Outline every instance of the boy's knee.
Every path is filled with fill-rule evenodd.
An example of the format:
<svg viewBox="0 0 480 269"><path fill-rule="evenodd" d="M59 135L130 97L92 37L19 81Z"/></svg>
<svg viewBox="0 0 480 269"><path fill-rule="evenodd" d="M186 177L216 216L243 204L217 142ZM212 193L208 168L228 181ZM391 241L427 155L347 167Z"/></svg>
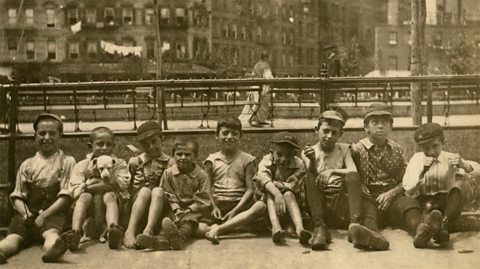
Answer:
<svg viewBox="0 0 480 269"><path fill-rule="evenodd" d="M152 193L150 189L145 187L144 187L140 189L137 195L137 199L141 199L143 200L150 199Z"/></svg>
<svg viewBox="0 0 480 269"><path fill-rule="evenodd" d="M295 200L296 200L295 194L294 193L290 191L286 191L283 195L285 199L290 201Z"/></svg>
<svg viewBox="0 0 480 269"><path fill-rule="evenodd" d="M157 187L153 189L152 192L151 197L152 195L152 199L163 199L164 195L164 192L162 188L161 187Z"/></svg>
<svg viewBox="0 0 480 269"><path fill-rule="evenodd" d="M116 195L112 192L108 192L103 195L103 200L105 204L108 204L117 203L117 199Z"/></svg>
<svg viewBox="0 0 480 269"><path fill-rule="evenodd" d="M91 202L93 198L92 194L90 193L85 192L83 193L82 193L79 197L77 201L77 203L86 204L92 203Z"/></svg>
<svg viewBox="0 0 480 269"><path fill-rule="evenodd" d="M253 211L253 213L255 216L259 216L263 214L267 209L267 207L265 203L261 201L257 201L252 207Z"/></svg>

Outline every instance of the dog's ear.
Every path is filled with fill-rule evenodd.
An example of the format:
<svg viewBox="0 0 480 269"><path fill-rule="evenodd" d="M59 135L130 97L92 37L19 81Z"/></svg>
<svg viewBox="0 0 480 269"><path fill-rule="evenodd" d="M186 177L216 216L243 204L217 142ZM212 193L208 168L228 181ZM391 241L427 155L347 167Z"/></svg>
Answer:
<svg viewBox="0 0 480 269"><path fill-rule="evenodd" d="M112 159L112 165L115 165L116 163L116 161L113 157Z"/></svg>
<svg viewBox="0 0 480 269"><path fill-rule="evenodd" d="M92 159L92 162L95 167L97 164L97 158L93 158L95 159Z"/></svg>

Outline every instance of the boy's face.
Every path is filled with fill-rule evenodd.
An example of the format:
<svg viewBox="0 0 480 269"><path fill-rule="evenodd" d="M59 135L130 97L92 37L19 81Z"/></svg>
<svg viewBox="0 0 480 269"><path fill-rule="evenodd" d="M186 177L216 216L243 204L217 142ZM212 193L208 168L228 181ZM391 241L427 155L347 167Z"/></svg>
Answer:
<svg viewBox="0 0 480 269"><path fill-rule="evenodd" d="M365 131L367 134L373 141L374 142L387 140L387 139L389 135L392 130L391 118L387 116L372 116L368 121L368 122L365 127Z"/></svg>
<svg viewBox="0 0 480 269"><path fill-rule="evenodd" d="M195 156L193 148L193 146L194 145L188 144L184 146L177 146L177 147L174 153L174 158L178 167L180 171L190 171L193 167Z"/></svg>
<svg viewBox="0 0 480 269"><path fill-rule="evenodd" d="M55 153L59 148L61 139L61 135L59 131L59 127L58 122L50 120L40 121L37 126L37 130L35 134L35 141L41 153L45 156L49 156Z"/></svg>
<svg viewBox="0 0 480 269"><path fill-rule="evenodd" d="M296 153L295 149L291 146L287 144L283 143L279 143L281 144L272 144L272 150L273 160L276 165L285 166L289 165L294 159Z"/></svg>
<svg viewBox="0 0 480 269"><path fill-rule="evenodd" d="M141 141L140 142L144 150L147 155L153 158L158 157L162 154L163 144L163 140L161 136L159 135L155 135L150 137L149 137Z"/></svg>
<svg viewBox="0 0 480 269"><path fill-rule="evenodd" d="M241 132L238 130L222 126L219 131L216 137L219 142L220 142L222 150L227 151L232 151L238 149L239 145L239 141L241 137Z"/></svg>
<svg viewBox="0 0 480 269"><path fill-rule="evenodd" d="M334 148L337 141L341 136L342 132L342 128L339 126L332 125L325 121L323 121L317 130L319 141L322 149L330 149Z"/></svg>
<svg viewBox="0 0 480 269"><path fill-rule="evenodd" d="M98 157L104 155L112 155L113 153L113 149L115 145L113 136L110 133L106 132L96 132L94 136L94 140L90 143L91 149L92 149L93 157Z"/></svg>
<svg viewBox="0 0 480 269"><path fill-rule="evenodd" d="M437 137L434 141L428 142L424 144L419 145L419 146L421 150L426 156L434 158L437 158L440 154L443 149L443 147L444 143L442 142L440 138Z"/></svg>

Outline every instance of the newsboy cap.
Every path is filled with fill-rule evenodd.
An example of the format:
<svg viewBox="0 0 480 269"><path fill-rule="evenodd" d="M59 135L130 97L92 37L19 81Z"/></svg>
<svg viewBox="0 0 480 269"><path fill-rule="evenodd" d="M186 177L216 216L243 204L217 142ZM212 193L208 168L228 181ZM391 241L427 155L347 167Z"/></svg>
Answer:
<svg viewBox="0 0 480 269"><path fill-rule="evenodd" d="M345 125L345 119L342 115L342 114L334 110L327 110L323 112L322 112L318 120L327 119L339 121L342 125L342 126Z"/></svg>
<svg viewBox="0 0 480 269"><path fill-rule="evenodd" d="M138 127L137 132L137 141L141 141L153 136L157 134L161 134L162 132L162 127L160 123L157 121L151 120L145 122Z"/></svg>
<svg viewBox="0 0 480 269"><path fill-rule="evenodd" d="M365 119L371 116L380 116L384 115L392 117L389 106L387 104L378 102L376 102L369 105L366 112L364 116L364 120Z"/></svg>
<svg viewBox="0 0 480 269"><path fill-rule="evenodd" d="M300 147L298 141L294 135L289 132L280 132L273 135L272 138L271 142L277 144L285 143L290 145L297 149L301 148Z"/></svg>
<svg viewBox="0 0 480 269"><path fill-rule="evenodd" d="M63 123L62 119L58 116L54 114L48 113L43 113L39 115L38 115L35 120L33 124L34 131L36 131L38 126L39 122L45 119L52 119L58 122L59 124L59 129L60 133L63 133Z"/></svg>
<svg viewBox="0 0 480 269"><path fill-rule="evenodd" d="M439 124L435 123L426 123L417 128L417 129L414 134L414 140L415 140L417 144L425 144L433 141L437 138L443 136L443 129Z"/></svg>

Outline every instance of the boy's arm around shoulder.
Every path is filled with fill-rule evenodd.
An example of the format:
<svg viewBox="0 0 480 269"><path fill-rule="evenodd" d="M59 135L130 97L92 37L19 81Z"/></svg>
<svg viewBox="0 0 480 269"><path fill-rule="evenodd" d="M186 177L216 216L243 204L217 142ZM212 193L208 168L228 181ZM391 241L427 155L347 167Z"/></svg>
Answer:
<svg viewBox="0 0 480 269"><path fill-rule="evenodd" d="M414 195L416 191L418 186L421 182L420 176L424 168L422 154L418 152L413 155L407 165L402 181L402 186L405 191L407 195Z"/></svg>

